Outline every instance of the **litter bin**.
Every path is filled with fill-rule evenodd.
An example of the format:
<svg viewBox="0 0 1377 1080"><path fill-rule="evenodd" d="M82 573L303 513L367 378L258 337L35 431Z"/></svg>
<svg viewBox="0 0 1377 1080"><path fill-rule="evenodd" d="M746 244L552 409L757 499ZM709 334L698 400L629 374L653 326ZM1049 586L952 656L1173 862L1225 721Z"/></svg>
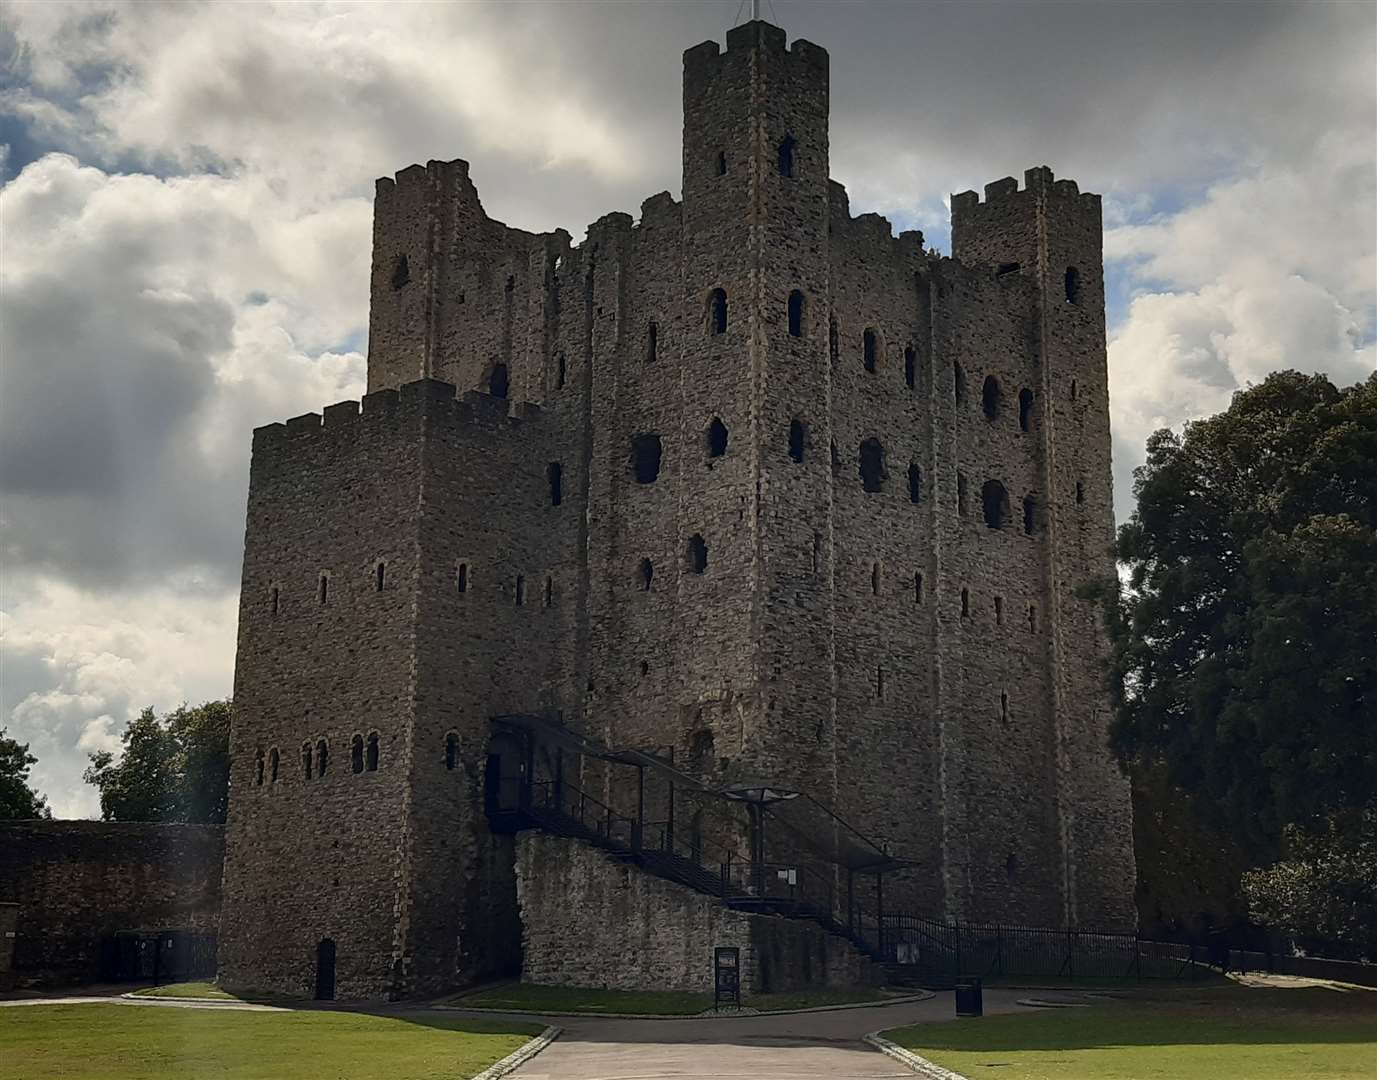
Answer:
<svg viewBox="0 0 1377 1080"><path fill-rule="evenodd" d="M958 1017L981 1017L983 1013L983 999L982 982L979 977L968 976L957 978L955 985L955 1012Z"/></svg>

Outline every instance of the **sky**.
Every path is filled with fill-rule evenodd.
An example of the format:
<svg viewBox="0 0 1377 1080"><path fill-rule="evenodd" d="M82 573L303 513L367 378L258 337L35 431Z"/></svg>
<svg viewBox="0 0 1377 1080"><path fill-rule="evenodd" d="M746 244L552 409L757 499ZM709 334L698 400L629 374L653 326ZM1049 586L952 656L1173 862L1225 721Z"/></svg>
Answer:
<svg viewBox="0 0 1377 1080"><path fill-rule="evenodd" d="M32 778L59 817L97 816L97 795L80 777L91 751L119 748L119 734L138 711L227 696L231 689L251 428L361 394L364 384L373 179L427 159L467 158L489 214L514 226L583 235L588 223L664 189L679 195L680 53L743 19L741 1L508 3L0 3L0 724L39 756ZM831 52L831 166L857 213L876 211L949 251L948 196L1043 163L1103 196L1116 512L1123 521L1148 434L1225 408L1232 392L1284 367L1323 372L1341 386L1366 378L1377 359L1377 6L1370 2L818 2L765 0L765 17Z"/></svg>

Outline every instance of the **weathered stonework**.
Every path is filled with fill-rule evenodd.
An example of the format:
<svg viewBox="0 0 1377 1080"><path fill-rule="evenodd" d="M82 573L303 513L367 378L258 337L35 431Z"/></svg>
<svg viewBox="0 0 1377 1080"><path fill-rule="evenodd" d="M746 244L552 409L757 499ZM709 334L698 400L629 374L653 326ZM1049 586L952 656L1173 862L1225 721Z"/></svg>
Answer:
<svg viewBox="0 0 1377 1080"><path fill-rule="evenodd" d="M1104 744L1109 706L1100 680L1103 632L1078 585L1113 572L1100 200L1042 168L953 197L953 257L940 258L875 214L851 217L844 189L828 177L828 54L757 21L684 53L683 202L665 193L591 224L585 241L512 229L486 216L464 160L412 166L376 185L367 397L255 432L242 593L221 967L227 984L308 992L320 938L336 943L340 996L415 995L517 968L521 948L513 840L489 832L481 795L491 716L552 713L608 746L673 750L715 783L760 776L807 791L916 866L885 887L889 908L970 919L1125 927L1135 923L1128 790ZM378 733L378 769L351 772L350 743ZM624 811L635 796L589 774L581 782ZM279 779L256 783L257 758L277 748ZM329 751L324 778L300 756L324 739ZM446 768L446 737L457 738L456 769Z"/></svg>
<svg viewBox="0 0 1377 1080"><path fill-rule="evenodd" d="M219 918L224 841L223 826L38 820L0 823L0 909L10 902L19 906L8 911L14 925L4 926L4 912L0 912L0 931L13 930L12 975L26 982L70 983L94 980L99 975L101 939L118 931L156 931L170 928L215 933ZM0 955L11 942L0 942Z"/></svg>

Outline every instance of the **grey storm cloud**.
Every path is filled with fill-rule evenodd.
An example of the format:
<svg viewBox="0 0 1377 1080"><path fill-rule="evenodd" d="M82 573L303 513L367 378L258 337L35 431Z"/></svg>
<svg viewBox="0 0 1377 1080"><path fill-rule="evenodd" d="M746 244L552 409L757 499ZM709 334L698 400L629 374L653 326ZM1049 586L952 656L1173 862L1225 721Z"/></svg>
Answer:
<svg viewBox="0 0 1377 1080"><path fill-rule="evenodd" d="M0 137L9 137L0 192L0 538L4 659L1 725L35 742L41 783L64 813L92 813L95 797L78 780L87 753L112 743L133 712L229 692L250 429L361 392L366 331L372 181L417 161L466 157L490 215L522 228L570 230L680 185L680 52L726 32L741 3L558 2L445 4L8 3L0 40ZM1377 312L1377 92L1377 7L1353 3L833 3L770 0L765 16L831 52L831 171L850 191L853 212L878 211L946 246L946 195L1043 163L1105 195L1111 386L1119 515L1130 509L1130 474L1149 431L1222 408L1232 390L1281 366L1301 366L1349 383L1373 370Z"/></svg>

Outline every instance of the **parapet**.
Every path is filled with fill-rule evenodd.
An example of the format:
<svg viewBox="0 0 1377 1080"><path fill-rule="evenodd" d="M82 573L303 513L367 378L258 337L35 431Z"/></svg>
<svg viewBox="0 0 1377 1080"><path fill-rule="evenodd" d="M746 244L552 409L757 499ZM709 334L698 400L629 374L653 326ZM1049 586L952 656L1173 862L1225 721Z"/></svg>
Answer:
<svg viewBox="0 0 1377 1080"><path fill-rule="evenodd" d="M677 228L682 225L681 206L668 191L662 191L644 200L641 206L640 227L658 227L671 226Z"/></svg>
<svg viewBox="0 0 1377 1080"><path fill-rule="evenodd" d="M789 55L797 61L804 63L825 73L829 66L829 55L825 49L804 39L795 39L791 46L783 29L762 20L753 20L732 28L726 34L726 53L722 52L716 41L706 41L685 51L683 57L686 77L711 72L724 57L757 49L766 50Z"/></svg>
<svg viewBox="0 0 1377 1080"><path fill-rule="evenodd" d="M399 190L413 189L430 185L432 181L446 179L469 183L469 162L462 159L456 159L446 162L431 160L424 165L413 164L397 172L394 177L382 177L376 180L375 191L380 196Z"/></svg>
<svg viewBox="0 0 1377 1080"><path fill-rule="evenodd" d="M301 451L336 444L351 446L368 439L387 439L416 433L418 424L432 434L447 432L481 435L519 429L542 418L543 412L535 403L520 403L509 413L509 401L471 390L458 399L455 386L439 380L423 379L365 395L361 401L348 400L328 406L320 413L308 413L253 430L253 452L256 461L281 457L288 462Z"/></svg>
<svg viewBox="0 0 1377 1080"><path fill-rule="evenodd" d="M1087 208L1098 208L1100 196L1089 193L1080 193L1076 181L1068 179L1055 180L1052 170L1045 165L1025 170L1023 190L1014 177L1005 177L985 185L983 203L979 194L972 190L951 195L951 210L954 219L983 205L994 205L1037 194L1068 201L1075 200Z"/></svg>

